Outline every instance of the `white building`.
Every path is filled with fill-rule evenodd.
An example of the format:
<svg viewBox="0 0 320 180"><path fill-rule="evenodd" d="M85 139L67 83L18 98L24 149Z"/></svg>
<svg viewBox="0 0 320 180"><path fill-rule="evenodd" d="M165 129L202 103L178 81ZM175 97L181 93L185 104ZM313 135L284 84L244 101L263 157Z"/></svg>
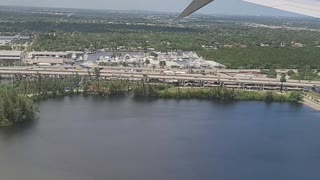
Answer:
<svg viewBox="0 0 320 180"><path fill-rule="evenodd" d="M24 59L24 55L23 51L0 51L0 64L3 65L13 65L17 63L21 63Z"/></svg>
<svg viewBox="0 0 320 180"><path fill-rule="evenodd" d="M64 52L49 52L45 51L43 52L37 51L33 51L35 52L30 52L28 55L28 57L29 59L34 58L50 57L63 58L68 58L70 55L70 58L72 53Z"/></svg>
<svg viewBox="0 0 320 180"><path fill-rule="evenodd" d="M27 60L27 64L37 65L44 64L57 65L61 65L65 64L67 60L62 58L53 58L49 57L47 58L41 58L29 59Z"/></svg>

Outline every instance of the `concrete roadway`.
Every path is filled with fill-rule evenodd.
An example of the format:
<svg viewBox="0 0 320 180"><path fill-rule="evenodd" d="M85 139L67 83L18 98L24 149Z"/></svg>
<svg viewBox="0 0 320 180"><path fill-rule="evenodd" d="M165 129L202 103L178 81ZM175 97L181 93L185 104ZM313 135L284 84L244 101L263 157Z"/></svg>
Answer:
<svg viewBox="0 0 320 180"><path fill-rule="evenodd" d="M222 82L228 84L252 84L257 85L276 86L280 86L282 83L275 79L261 78L248 79L226 76L228 75L223 75L217 76L213 75L191 74L160 74L160 72L135 72L118 69L116 70L113 69L109 70L104 69L100 71L100 76L103 77L129 78L142 78L146 76L151 79L177 80L203 81L214 82ZM30 67L0 67L0 75L11 75L15 74L30 75L42 74L43 75L61 75L59 76L68 75L72 75L77 74L81 76L88 75L90 71L86 70L74 70L76 69L69 70L65 70L49 68L34 68L30 69ZM307 87L320 86L320 82L316 81L302 81L290 80L286 82L285 81L284 86L295 87ZM93 75L93 72L90 73Z"/></svg>

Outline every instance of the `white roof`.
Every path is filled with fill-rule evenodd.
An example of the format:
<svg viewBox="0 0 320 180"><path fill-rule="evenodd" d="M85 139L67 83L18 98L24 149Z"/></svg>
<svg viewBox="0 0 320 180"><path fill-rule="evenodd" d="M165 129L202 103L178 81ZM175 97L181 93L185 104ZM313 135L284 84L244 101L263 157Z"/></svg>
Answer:
<svg viewBox="0 0 320 180"><path fill-rule="evenodd" d="M206 61L206 63L211 65L212 66L220 66L224 67L225 65L218 63L214 61Z"/></svg>
<svg viewBox="0 0 320 180"><path fill-rule="evenodd" d="M166 66L170 66L168 67L175 66L181 66L177 63L172 61L166 61Z"/></svg>
<svg viewBox="0 0 320 180"><path fill-rule="evenodd" d="M0 56L21 56L22 52L23 51L0 51Z"/></svg>
<svg viewBox="0 0 320 180"><path fill-rule="evenodd" d="M75 53L76 54L84 54L84 52L82 51L66 51L66 53L71 54Z"/></svg>
<svg viewBox="0 0 320 180"><path fill-rule="evenodd" d="M36 59L33 59L32 62L35 63L49 63L60 64L64 64L64 63L66 60L62 58L40 58Z"/></svg>
<svg viewBox="0 0 320 180"><path fill-rule="evenodd" d="M70 53L64 52L54 52L44 51L42 52L38 51L34 51L36 52L31 52L30 54L35 56L40 55L44 55L57 56L55 55L62 56L66 56Z"/></svg>
<svg viewBox="0 0 320 180"><path fill-rule="evenodd" d="M0 60L21 60L21 58L19 57L0 57Z"/></svg>

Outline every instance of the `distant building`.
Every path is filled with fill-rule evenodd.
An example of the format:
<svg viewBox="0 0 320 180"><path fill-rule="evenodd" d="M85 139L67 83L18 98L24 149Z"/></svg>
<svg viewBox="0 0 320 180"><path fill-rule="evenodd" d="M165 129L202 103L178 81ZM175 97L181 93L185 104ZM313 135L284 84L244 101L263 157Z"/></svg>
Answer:
<svg viewBox="0 0 320 180"><path fill-rule="evenodd" d="M260 47L269 47L270 45L266 43L260 43Z"/></svg>
<svg viewBox="0 0 320 180"><path fill-rule="evenodd" d="M234 46L235 45L230 45L226 44L225 46L224 44L224 48L233 48Z"/></svg>
<svg viewBox="0 0 320 180"><path fill-rule="evenodd" d="M41 58L29 59L27 60L27 64L34 65L48 64L53 65L62 65L66 63L67 61L66 59L62 58L54 58L49 57L45 58Z"/></svg>
<svg viewBox="0 0 320 180"><path fill-rule="evenodd" d="M24 59L24 55L23 51L0 51L0 64L4 66L13 65L17 63L21 63Z"/></svg>
<svg viewBox="0 0 320 180"><path fill-rule="evenodd" d="M12 38L5 36L0 36L0 46L3 46L7 45L12 42Z"/></svg>
<svg viewBox="0 0 320 180"><path fill-rule="evenodd" d="M72 53L64 52L49 52L45 51L43 52L37 51L33 51L35 52L31 52L28 54L28 58L32 59L33 58L39 58L48 57L63 58L68 58L70 56L71 58Z"/></svg>
<svg viewBox="0 0 320 180"><path fill-rule="evenodd" d="M10 45L12 43L16 41L18 41L22 40L27 41L31 39L29 36L23 36L18 35L14 36L0 36L0 46Z"/></svg>
<svg viewBox="0 0 320 180"><path fill-rule="evenodd" d="M305 44L299 43L292 42L292 47L300 48L305 46L303 45Z"/></svg>
<svg viewBox="0 0 320 180"><path fill-rule="evenodd" d="M148 51L155 51L155 48L147 48Z"/></svg>

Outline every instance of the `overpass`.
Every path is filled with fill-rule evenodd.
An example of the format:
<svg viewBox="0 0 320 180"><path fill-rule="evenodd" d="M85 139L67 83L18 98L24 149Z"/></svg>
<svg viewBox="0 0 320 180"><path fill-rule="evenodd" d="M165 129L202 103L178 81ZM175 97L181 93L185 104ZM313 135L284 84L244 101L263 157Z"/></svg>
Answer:
<svg viewBox="0 0 320 180"><path fill-rule="evenodd" d="M249 79L238 77L232 77L225 75L213 75L191 74L163 74L158 71L138 72L131 71L127 71L127 69L101 69L100 72L100 78L105 79L122 79L139 80L143 79L154 80L159 80L163 82L179 83L184 86L190 84L197 82L204 86L223 86L231 88L263 89L268 89L273 90L280 89L283 83L283 88L288 88L292 90L301 90L304 88L310 87L320 86L320 81L308 81L288 80L287 82L281 83L279 80L267 78L255 78ZM95 75L93 71L89 70L79 69L81 70L73 69L67 69L40 68L20 67L0 67L0 76L5 77L14 77L27 76L34 77L38 75L47 76L55 76L59 77L76 75L83 76Z"/></svg>

